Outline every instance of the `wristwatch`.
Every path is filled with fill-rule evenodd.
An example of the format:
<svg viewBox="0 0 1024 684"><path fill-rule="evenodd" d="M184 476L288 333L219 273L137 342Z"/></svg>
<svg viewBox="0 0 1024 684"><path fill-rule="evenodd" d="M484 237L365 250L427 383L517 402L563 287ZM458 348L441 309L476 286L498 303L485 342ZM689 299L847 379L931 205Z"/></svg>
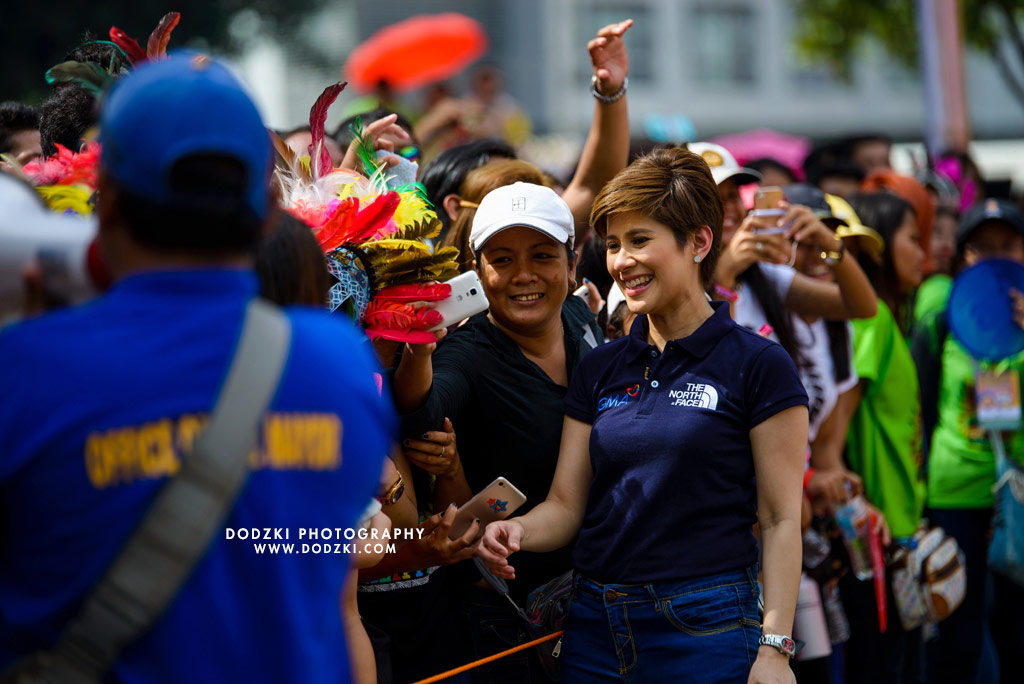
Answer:
<svg viewBox="0 0 1024 684"><path fill-rule="evenodd" d="M841 261L845 254L845 245L841 239L838 240L839 246L838 250L822 250L820 255L822 260L830 267Z"/></svg>
<svg viewBox="0 0 1024 684"><path fill-rule="evenodd" d="M796 652L796 645L793 639L787 636L771 634L762 634L759 639L758 645L766 645L775 648L784 655L791 658Z"/></svg>
<svg viewBox="0 0 1024 684"><path fill-rule="evenodd" d="M403 478L399 471L396 479L386 491L383 495L374 497L379 502L384 506L390 506L395 504L402 496L404 492L405 486Z"/></svg>

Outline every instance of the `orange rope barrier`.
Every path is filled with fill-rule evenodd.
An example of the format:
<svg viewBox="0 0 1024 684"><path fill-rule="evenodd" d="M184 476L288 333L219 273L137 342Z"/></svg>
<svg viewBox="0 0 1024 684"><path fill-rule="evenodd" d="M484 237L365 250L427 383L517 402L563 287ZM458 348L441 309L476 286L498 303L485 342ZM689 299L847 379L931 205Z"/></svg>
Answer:
<svg viewBox="0 0 1024 684"><path fill-rule="evenodd" d="M564 634L564 629L535 640L520 645L513 648L459 667L449 671L416 682L413 684L431 684L467 671L472 669L534 646Z"/></svg>

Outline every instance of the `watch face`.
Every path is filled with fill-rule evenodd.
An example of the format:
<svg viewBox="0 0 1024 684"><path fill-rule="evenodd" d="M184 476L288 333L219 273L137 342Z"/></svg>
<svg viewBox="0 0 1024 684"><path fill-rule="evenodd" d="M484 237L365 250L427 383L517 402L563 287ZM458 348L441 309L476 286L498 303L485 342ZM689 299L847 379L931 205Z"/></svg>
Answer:
<svg viewBox="0 0 1024 684"><path fill-rule="evenodd" d="M791 655L795 653L796 647L795 642L791 639L787 637L782 637L781 644L782 648L786 653Z"/></svg>

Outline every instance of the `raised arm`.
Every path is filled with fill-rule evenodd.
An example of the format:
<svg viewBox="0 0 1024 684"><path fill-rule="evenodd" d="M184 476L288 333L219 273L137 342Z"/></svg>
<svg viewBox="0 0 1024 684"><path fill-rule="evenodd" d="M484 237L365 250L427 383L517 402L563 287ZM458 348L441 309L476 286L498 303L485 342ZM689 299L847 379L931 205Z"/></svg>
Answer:
<svg viewBox="0 0 1024 684"><path fill-rule="evenodd" d="M783 410L754 427L750 432L755 467L759 522L763 549L764 615L762 633L791 636L801 569L801 488L808 422L807 409L801 405ZM750 682L783 682L792 681L786 656L770 646L761 646L749 677Z"/></svg>
<svg viewBox="0 0 1024 684"><path fill-rule="evenodd" d="M515 577L514 568L508 564L507 556L519 550L542 552L558 549L570 543L582 524L590 484L593 477L590 465L589 444L591 425L566 416L564 420L559 457L552 485L546 500L521 517L490 523L487 527L476 552L497 576L511 579Z"/></svg>
<svg viewBox="0 0 1024 684"><path fill-rule="evenodd" d="M627 164L630 139L627 98L625 94L613 103L595 102L594 117L574 176L563 194L563 198L570 207L576 223L576 244L581 245L589 229L589 217L594 198L604 185ZM602 96L611 97L620 92L624 86L628 72L628 58L623 35L634 22L630 19L601 29L588 44L594 75L598 80L595 88Z"/></svg>

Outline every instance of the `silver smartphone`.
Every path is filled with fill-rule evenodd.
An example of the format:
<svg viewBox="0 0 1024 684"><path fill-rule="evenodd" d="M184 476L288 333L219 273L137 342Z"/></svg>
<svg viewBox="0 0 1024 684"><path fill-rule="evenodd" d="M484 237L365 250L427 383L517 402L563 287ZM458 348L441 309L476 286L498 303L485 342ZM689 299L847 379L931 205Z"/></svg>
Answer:
<svg viewBox="0 0 1024 684"><path fill-rule="evenodd" d="M480 519L480 524L477 537L481 536L485 527L488 523L506 518L526 501L526 496L503 477L499 477L489 485L474 496L459 508L449 534L450 539L456 539L463 536L475 519Z"/></svg>
<svg viewBox="0 0 1024 684"><path fill-rule="evenodd" d="M429 330L434 331L454 325L473 315L489 308L489 303L476 272L471 270L447 281L451 288L451 294L445 299L437 302L435 309L443 315L442 322Z"/></svg>

